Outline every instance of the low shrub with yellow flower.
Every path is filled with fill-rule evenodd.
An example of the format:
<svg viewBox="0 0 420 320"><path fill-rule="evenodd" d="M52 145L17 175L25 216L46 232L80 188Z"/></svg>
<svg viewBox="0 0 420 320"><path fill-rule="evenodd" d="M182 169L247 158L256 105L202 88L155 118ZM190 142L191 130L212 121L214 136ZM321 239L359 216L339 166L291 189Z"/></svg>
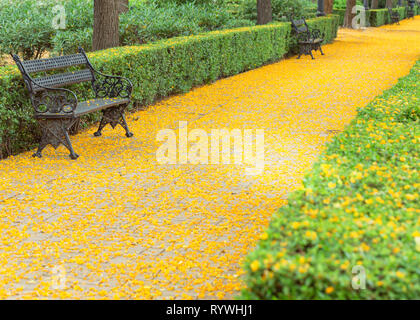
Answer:
<svg viewBox="0 0 420 320"><path fill-rule="evenodd" d="M392 88L361 109L346 130L335 137L304 180L302 189L292 193L287 204L278 211L256 249L247 258L244 266L246 287L242 292L242 298L263 299L416 299L420 296L419 266L420 250L419 148L420 92L420 61L418 61L409 75L403 78ZM366 290L357 290L352 288L353 270L354 266L363 266L366 276ZM267 264L267 256L274 257ZM265 277L270 271L274 277Z"/></svg>

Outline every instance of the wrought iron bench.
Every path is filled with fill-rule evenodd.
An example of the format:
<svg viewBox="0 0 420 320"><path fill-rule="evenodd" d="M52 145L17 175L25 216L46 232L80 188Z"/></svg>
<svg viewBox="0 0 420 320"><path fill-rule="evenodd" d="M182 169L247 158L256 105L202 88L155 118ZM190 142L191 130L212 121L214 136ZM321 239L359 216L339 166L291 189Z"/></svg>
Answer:
<svg viewBox="0 0 420 320"><path fill-rule="evenodd" d="M414 6L407 6L407 18L412 18L413 20L415 15L414 12Z"/></svg>
<svg viewBox="0 0 420 320"><path fill-rule="evenodd" d="M118 76L106 75L96 71L88 59L83 49L79 47L79 54L55 57L46 59L22 61L17 55L12 55L22 75L34 109L34 116L40 124L42 133L37 152L32 156L42 158L42 151L49 143L56 149L61 143L69 150L71 159L77 159L78 155L74 152L69 136L69 130L77 123L81 116L98 111L102 111L102 117L98 130L93 134L100 137L102 129L109 123L114 129L119 123L125 129L127 138L133 136L127 125L124 112L131 101L132 83L128 79ZM91 82L95 98L84 102L78 102L76 94L72 91L62 87L82 82ZM82 66L81 70L57 74L47 75L46 71L69 68L75 66ZM44 72L42 77L34 78L29 74Z"/></svg>
<svg viewBox="0 0 420 320"><path fill-rule="evenodd" d="M310 29L307 24L305 19L300 19L296 20L292 19L291 20L292 27L296 35L299 47L299 54L297 59L301 59L300 58L302 54L309 55L314 59L312 52L318 50L324 55L321 46L324 40L324 34L321 34L320 30L315 28Z"/></svg>
<svg viewBox="0 0 420 320"><path fill-rule="evenodd" d="M400 18L400 17L398 12L393 10L392 8L388 8L388 10L390 18L391 24L397 23L398 24L399 24Z"/></svg>

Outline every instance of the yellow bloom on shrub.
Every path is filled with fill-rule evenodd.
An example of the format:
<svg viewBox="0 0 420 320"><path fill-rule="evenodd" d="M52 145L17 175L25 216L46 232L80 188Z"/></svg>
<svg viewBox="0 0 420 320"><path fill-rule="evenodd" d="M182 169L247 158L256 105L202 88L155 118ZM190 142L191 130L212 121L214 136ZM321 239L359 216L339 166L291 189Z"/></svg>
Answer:
<svg viewBox="0 0 420 320"><path fill-rule="evenodd" d="M332 293L334 290L334 288L330 286L326 288L325 292L328 294Z"/></svg>
<svg viewBox="0 0 420 320"><path fill-rule="evenodd" d="M316 240L317 237L317 233L313 231L308 231L310 230L306 231L305 236L310 239L312 240Z"/></svg>
<svg viewBox="0 0 420 320"><path fill-rule="evenodd" d="M410 200L415 200L417 196L414 194L407 194L405 195L406 199L412 201Z"/></svg>
<svg viewBox="0 0 420 320"><path fill-rule="evenodd" d="M255 272L259 269L260 265L260 264L258 260L254 260L251 264L250 266L252 271Z"/></svg>
<svg viewBox="0 0 420 320"><path fill-rule="evenodd" d="M336 183L332 182L329 182L328 185L328 187L332 189L336 187Z"/></svg>
<svg viewBox="0 0 420 320"><path fill-rule="evenodd" d="M261 240L266 240L268 238L268 234L267 233L263 233L260 237Z"/></svg>
<svg viewBox="0 0 420 320"><path fill-rule="evenodd" d="M369 251L370 249L370 248L366 243L362 243L361 245L361 249L364 251Z"/></svg>
<svg viewBox="0 0 420 320"><path fill-rule="evenodd" d="M293 222L292 224L292 228L295 229L299 228L300 224L299 222Z"/></svg>

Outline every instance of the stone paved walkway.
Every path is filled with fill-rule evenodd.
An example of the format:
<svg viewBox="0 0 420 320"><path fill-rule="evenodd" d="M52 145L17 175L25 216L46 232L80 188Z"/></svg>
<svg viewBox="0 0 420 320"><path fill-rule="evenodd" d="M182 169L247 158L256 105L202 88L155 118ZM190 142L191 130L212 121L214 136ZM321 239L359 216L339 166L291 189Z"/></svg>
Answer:
<svg viewBox="0 0 420 320"><path fill-rule="evenodd" d="M101 138L93 138L94 127L73 137L75 150L82 156L76 161L69 161L67 150L47 148L42 159L32 159L30 151L0 162L0 298L165 298L233 298L240 288L241 260L255 245L275 210L285 203L288 193L298 187L305 171L309 169L327 141L353 119L357 108L363 106L409 71L420 54L420 17L397 25L359 31L340 30L338 39L332 44L325 46L325 56L316 55L316 60L292 58L198 88L184 95L173 97L128 116L128 122L135 136L128 140L120 127L115 131L105 129ZM251 176L245 174L245 165L158 165L155 153L161 142L156 141L157 131L167 128L177 129L179 121L188 121L188 129L199 128L209 132L216 128L265 129L265 170L261 175Z"/></svg>

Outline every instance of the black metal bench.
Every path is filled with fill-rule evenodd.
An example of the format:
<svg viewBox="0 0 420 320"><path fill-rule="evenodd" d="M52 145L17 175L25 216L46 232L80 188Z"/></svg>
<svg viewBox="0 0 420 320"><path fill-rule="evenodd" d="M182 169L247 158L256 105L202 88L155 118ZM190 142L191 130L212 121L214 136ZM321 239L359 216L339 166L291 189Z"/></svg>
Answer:
<svg viewBox="0 0 420 320"><path fill-rule="evenodd" d="M407 9L407 18L412 18L413 20L415 15L414 12L414 6L408 6Z"/></svg>
<svg viewBox="0 0 420 320"><path fill-rule="evenodd" d="M305 19L300 19L296 20L292 19L291 20L292 27L296 35L299 48L299 54L297 59L301 59L300 58L302 54L309 55L314 59L312 52L318 50L324 55L321 46L324 40L324 34L321 34L320 30L315 28L310 29L307 24Z"/></svg>
<svg viewBox="0 0 420 320"><path fill-rule="evenodd" d="M390 18L391 24L397 23L398 24L399 24L400 18L400 17L398 12L393 10L392 8L388 8L388 10Z"/></svg>
<svg viewBox="0 0 420 320"><path fill-rule="evenodd" d="M69 150L71 159L77 159L78 155L74 151L69 136L70 129L77 123L81 116L101 110L102 118L95 136L100 136L103 128L109 123L114 129L119 123L125 129L127 138L133 136L128 127L123 113L131 101L132 83L127 79L122 77L102 74L94 69L83 49L79 47L79 54L55 57L46 59L22 61L17 55L12 55L22 75L30 96L31 101L34 108L34 116L38 121L42 130L42 134L37 152L33 156L42 158L42 151L49 143L56 149L61 143ZM95 95L94 99L78 103L77 95L72 91L62 87L68 85L90 81ZM47 75L46 71L68 68L81 65L83 69L57 74ZM44 72L42 77L34 78L29 74Z"/></svg>

